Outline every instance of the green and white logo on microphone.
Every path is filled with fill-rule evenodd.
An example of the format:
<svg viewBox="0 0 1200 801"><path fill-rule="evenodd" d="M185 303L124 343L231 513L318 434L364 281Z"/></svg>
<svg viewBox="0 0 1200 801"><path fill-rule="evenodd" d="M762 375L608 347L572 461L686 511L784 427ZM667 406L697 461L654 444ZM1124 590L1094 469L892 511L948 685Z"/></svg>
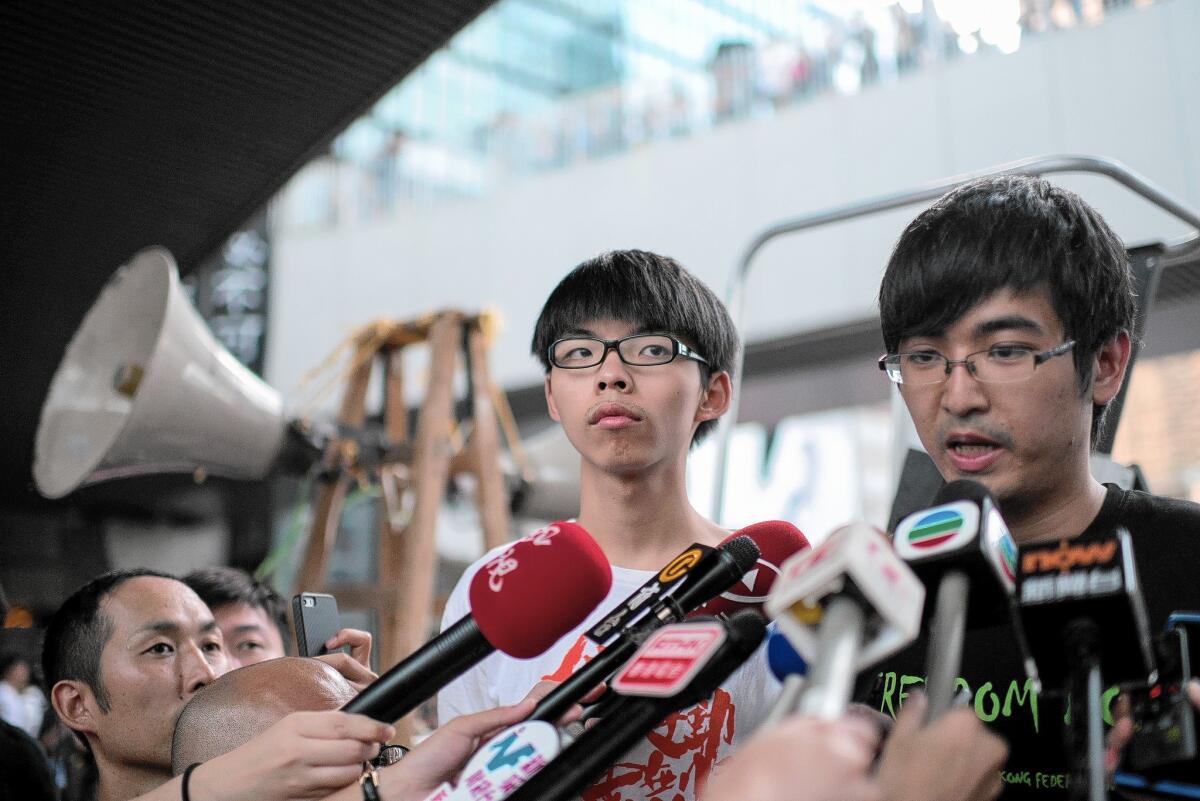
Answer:
<svg viewBox="0 0 1200 801"><path fill-rule="evenodd" d="M904 559L922 559L929 556L955 550L975 539L979 526L979 510L977 505L968 501L957 501L917 512L904 519L897 528L893 540L895 548Z"/></svg>

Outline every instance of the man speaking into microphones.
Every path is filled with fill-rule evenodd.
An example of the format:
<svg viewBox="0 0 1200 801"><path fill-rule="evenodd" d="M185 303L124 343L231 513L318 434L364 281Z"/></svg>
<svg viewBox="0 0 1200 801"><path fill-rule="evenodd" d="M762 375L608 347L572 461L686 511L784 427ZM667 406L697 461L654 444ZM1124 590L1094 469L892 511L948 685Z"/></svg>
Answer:
<svg viewBox="0 0 1200 801"><path fill-rule="evenodd" d="M550 416L559 423L581 459L581 496L577 522L593 536L612 566L612 590L595 613L540 657L523 661L493 654L439 693L439 720L518 702L541 680L566 680L601 651L601 644L585 636L610 637L624 618L595 630L623 604L643 610L639 590L654 595L688 569L693 544L715 549L731 534L697 512L687 499L685 473L689 448L711 431L729 406L737 333L720 299L672 259L640 251L616 251L584 262L567 275L550 295L537 322L531 348L545 369L545 393ZM669 714L581 793L583 798L622 801L664 798L693 800L706 775L767 715L779 687L759 651L701 701ZM451 624L468 612L467 588L475 572L495 557L493 552L469 569L448 601L443 624ZM770 572L763 568L749 583Z"/></svg>
<svg viewBox="0 0 1200 801"><path fill-rule="evenodd" d="M1124 527L1130 535L1151 631L1160 631L1172 609L1200 608L1200 584L1194 577L1200 558L1200 506L1102 484L1091 473L1089 458L1103 428L1105 408L1119 393L1131 355L1135 304L1127 253L1101 216L1078 196L1033 176L1003 176L972 181L943 196L909 225L893 250L879 293L881 324L887 352L878 364L898 388L923 445L945 480L972 479L989 489L1016 544L1085 543ZM1003 772L1004 798L1066 799L1070 769L1062 745L1067 701L1040 696L1027 672L1019 641L1009 621L968 628L962 641L962 662L955 684L979 717L1008 740L1012 752ZM879 670L871 700L875 708L894 715L909 695L926 680L924 639ZM1112 725L1116 690L1105 686L1101 694L1105 724ZM929 532L954 520L916 521ZM1117 744L1129 733L1125 723L1117 731Z"/></svg>

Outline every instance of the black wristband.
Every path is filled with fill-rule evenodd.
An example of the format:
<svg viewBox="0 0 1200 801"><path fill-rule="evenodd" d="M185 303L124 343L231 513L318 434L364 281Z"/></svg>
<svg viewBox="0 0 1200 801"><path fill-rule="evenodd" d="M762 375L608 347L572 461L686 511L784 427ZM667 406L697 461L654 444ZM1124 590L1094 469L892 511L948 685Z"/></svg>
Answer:
<svg viewBox="0 0 1200 801"><path fill-rule="evenodd" d="M201 763L197 762L189 765L182 774L181 793L182 797L182 801L190 801L189 792L189 781L192 773Z"/></svg>

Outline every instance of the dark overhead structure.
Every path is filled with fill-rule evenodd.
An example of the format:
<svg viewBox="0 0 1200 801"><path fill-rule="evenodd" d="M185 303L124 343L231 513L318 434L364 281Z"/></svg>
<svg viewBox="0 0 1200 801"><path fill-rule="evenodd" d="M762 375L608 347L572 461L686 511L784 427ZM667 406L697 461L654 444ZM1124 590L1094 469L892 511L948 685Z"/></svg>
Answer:
<svg viewBox="0 0 1200 801"><path fill-rule="evenodd" d="M30 480L33 436L41 403L69 338L109 276L138 249L156 243L171 249L185 273L213 252L345 126L491 4L491 0L356 0L352 2L229 0L223 2L79 3L64 0L0 4L0 161L4 191L0 206L0 263L3 267L0 316L3 410L0 421L0 503L22 505L35 499Z"/></svg>

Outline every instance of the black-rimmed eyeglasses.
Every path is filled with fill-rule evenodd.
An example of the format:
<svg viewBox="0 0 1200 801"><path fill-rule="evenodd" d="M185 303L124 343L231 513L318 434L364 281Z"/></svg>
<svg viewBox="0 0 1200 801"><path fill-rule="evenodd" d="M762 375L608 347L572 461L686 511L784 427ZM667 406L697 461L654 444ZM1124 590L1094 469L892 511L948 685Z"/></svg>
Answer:
<svg viewBox="0 0 1200 801"><path fill-rule="evenodd" d="M969 354L961 360L952 360L933 350L883 355L878 361L879 369L885 371L889 379L898 384L913 385L931 385L945 382L954 366L962 363L976 380L987 383L1013 383L1027 380L1033 376L1037 366L1055 357L1068 353L1077 344L1071 339L1049 350L1039 352L1026 346L1014 345L998 345Z"/></svg>
<svg viewBox="0 0 1200 801"><path fill-rule="evenodd" d="M707 360L671 335L664 333L643 333L610 340L596 338L572 337L557 340L548 348L548 357L552 365L564 369L579 369L591 367L601 364L611 350L616 350L621 361L630 366L649 366L666 364L681 356L708 365Z"/></svg>

